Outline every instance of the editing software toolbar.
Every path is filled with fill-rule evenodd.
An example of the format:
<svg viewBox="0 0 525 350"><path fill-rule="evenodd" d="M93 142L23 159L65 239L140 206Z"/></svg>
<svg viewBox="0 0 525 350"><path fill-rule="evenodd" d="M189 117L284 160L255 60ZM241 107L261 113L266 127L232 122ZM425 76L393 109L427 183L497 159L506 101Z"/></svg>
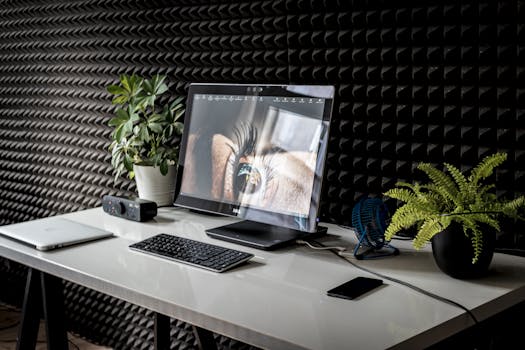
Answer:
<svg viewBox="0 0 525 350"><path fill-rule="evenodd" d="M230 102L253 101L262 102L285 103L313 104L322 104L326 101L321 98L290 97L270 96L251 96L229 95L214 95L199 94L195 95L195 100L219 101Z"/></svg>

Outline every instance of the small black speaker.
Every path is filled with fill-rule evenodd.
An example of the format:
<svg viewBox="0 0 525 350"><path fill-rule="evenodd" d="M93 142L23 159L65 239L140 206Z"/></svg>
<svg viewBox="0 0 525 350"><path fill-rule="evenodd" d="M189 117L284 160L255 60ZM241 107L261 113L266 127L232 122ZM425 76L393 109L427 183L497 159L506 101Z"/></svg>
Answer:
<svg viewBox="0 0 525 350"><path fill-rule="evenodd" d="M138 198L131 198L106 195L102 197L102 207L105 212L111 215L139 222L148 221L157 215L157 204L153 201L146 200Z"/></svg>

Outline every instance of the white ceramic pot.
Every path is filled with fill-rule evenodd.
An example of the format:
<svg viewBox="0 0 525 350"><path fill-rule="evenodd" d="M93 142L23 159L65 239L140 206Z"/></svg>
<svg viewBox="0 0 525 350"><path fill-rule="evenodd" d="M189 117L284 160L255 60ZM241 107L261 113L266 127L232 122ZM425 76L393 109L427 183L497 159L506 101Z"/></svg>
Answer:
<svg viewBox="0 0 525 350"><path fill-rule="evenodd" d="M135 175L135 179L139 198L153 201L157 203L157 206L169 206L173 204L174 198L176 175L176 166L169 166L168 172L165 176L161 174L159 167L134 165L133 167Z"/></svg>

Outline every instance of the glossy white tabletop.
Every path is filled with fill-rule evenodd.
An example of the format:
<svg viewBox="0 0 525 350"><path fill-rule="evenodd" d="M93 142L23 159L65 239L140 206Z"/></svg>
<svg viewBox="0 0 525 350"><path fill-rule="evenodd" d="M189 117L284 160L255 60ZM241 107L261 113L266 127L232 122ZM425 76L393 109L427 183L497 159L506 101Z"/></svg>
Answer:
<svg viewBox="0 0 525 350"><path fill-rule="evenodd" d="M145 223L133 222L107 215L99 208L63 215L70 219L106 229L114 233L117 237L47 252L40 252L5 238L0 238L0 255L46 272L173 317L262 348L277 349L295 348L328 349L354 348L359 349L420 348L437 342L472 325L472 321L462 309L431 298L402 285L385 280L383 286L356 300L345 300L327 296L326 291L357 276L374 277L327 251L316 251L304 246L294 246L271 252L253 249L209 238L204 229L231 223L234 219L193 214L184 209L160 208L158 216L152 221ZM408 242L394 242L401 251L399 256L375 260L353 261L361 266L404 281L459 303L470 309L480 321L525 299L525 259L496 253L491 266L490 275L482 279L465 281L450 278L437 269L430 250L414 251ZM248 264L220 274L132 251L128 248L129 244L161 232L169 233L253 253L255 257ZM356 241L353 231L327 224L330 234L321 240L324 244L346 246L352 251Z"/></svg>

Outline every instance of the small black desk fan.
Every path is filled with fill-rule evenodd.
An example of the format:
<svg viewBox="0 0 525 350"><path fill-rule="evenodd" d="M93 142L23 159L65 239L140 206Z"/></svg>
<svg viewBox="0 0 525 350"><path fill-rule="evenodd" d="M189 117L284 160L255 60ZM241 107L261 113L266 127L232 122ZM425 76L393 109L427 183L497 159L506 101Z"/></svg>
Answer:
<svg viewBox="0 0 525 350"><path fill-rule="evenodd" d="M352 226L355 230L358 242L354 250L354 256L359 260L376 258L400 254L399 250L386 242L384 235L387 226L387 222L390 217L386 204L379 198L364 196L356 203L352 211ZM368 248L362 252L358 253L361 247Z"/></svg>

